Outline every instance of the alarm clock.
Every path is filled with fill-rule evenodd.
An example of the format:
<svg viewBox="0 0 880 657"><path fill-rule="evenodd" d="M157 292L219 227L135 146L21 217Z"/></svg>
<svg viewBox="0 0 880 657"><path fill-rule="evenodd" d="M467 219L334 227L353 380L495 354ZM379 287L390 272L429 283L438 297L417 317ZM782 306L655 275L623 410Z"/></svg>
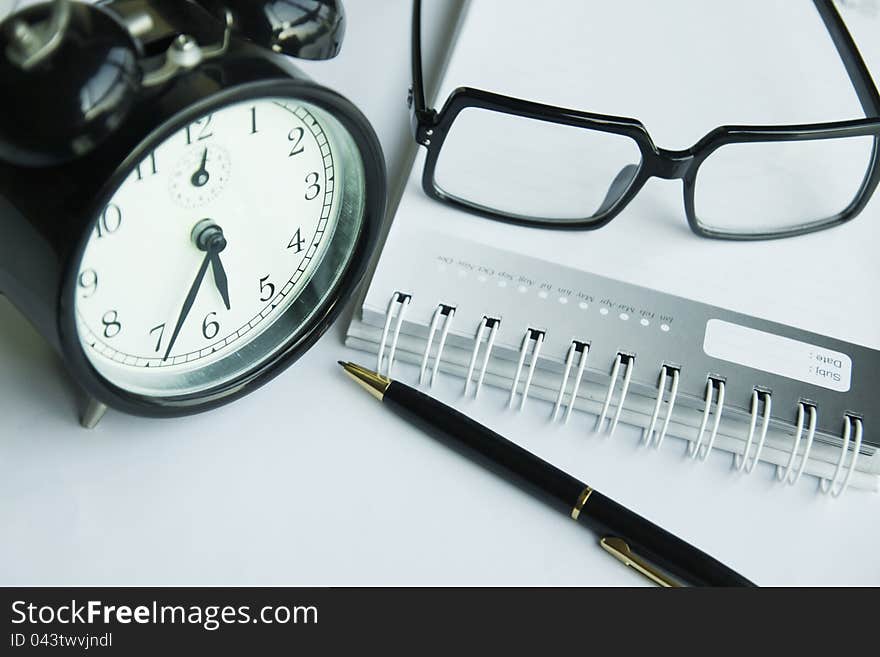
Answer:
<svg viewBox="0 0 880 657"><path fill-rule="evenodd" d="M88 400L80 421L94 427L108 407L139 416L166 417L202 412L241 397L281 372L307 350L330 325L360 283L375 245L387 198L384 158L373 129L359 110L342 96L308 79L290 58L327 59L338 53L346 24L339 0L114 0L95 4L56 0L25 8L3 21L0 33L0 289L56 349Z"/></svg>

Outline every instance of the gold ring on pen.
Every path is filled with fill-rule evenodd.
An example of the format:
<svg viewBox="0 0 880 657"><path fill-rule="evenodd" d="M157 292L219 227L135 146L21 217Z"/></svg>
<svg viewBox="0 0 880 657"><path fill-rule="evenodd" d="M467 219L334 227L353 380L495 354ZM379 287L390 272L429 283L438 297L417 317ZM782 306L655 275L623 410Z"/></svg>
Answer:
<svg viewBox="0 0 880 657"><path fill-rule="evenodd" d="M590 486L586 486L579 496L576 503L572 509L571 514L572 519L577 520L585 504L589 498L593 490Z"/></svg>

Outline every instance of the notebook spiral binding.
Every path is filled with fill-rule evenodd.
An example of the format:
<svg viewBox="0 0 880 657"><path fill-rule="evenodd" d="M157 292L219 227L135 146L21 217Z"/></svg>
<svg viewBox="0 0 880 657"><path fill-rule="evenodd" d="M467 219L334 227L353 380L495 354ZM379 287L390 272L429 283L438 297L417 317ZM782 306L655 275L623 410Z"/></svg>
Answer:
<svg viewBox="0 0 880 657"><path fill-rule="evenodd" d="M783 484L792 485L800 481L813 446L819 409L814 402L804 399L798 402L795 434L786 466L776 466L776 479ZM658 449L663 442L672 418L676 401L681 365L664 363L659 370L655 404L648 425L643 428L641 445ZM611 365L609 382L594 430L612 436L619 422L636 364L634 354L619 351ZM772 407L772 393L756 386L751 395L749 426L742 452L733 455L733 469L747 474L751 473L759 461L767 436ZM820 478L820 491L837 498L846 490L855 470L863 439L863 420L858 414L848 412L843 416L842 445L832 478ZM707 376L703 413L696 440L688 444L687 453L694 460L705 461L713 448L724 409L725 393L725 378L709 372ZM564 405L563 423L567 423L574 408L592 344L587 340L573 340L568 350L550 421L557 421ZM478 397L502 319L484 314L475 331L465 382L464 395ZM421 358L419 384L433 386L456 311L455 305L438 304L428 330L427 342ZM513 408L519 395L518 411L524 409L537 363L546 334L544 329L529 327L524 333L508 400L508 408ZM413 295L396 291L389 300L377 355L377 372L391 377L400 331ZM429 377L428 365L438 328L440 335ZM798 451L803 441L805 450L798 461ZM518 389L525 368L525 376L522 389ZM567 391L573 369L574 373L571 389ZM608 416L613 403L615 407L613 417ZM847 465L847 455L851 450L852 455ZM619 393L614 403L619 381ZM708 438L703 442L708 428Z"/></svg>

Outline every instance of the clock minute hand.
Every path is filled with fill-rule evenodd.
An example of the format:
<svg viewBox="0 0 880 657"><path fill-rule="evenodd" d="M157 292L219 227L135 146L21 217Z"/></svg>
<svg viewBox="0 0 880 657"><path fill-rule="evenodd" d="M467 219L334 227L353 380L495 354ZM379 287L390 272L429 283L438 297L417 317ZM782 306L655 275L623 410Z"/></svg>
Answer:
<svg viewBox="0 0 880 657"><path fill-rule="evenodd" d="M170 340L167 347L163 360L167 360L183 325L191 309L212 258L212 252L209 251L204 258L194 281L185 300Z"/></svg>

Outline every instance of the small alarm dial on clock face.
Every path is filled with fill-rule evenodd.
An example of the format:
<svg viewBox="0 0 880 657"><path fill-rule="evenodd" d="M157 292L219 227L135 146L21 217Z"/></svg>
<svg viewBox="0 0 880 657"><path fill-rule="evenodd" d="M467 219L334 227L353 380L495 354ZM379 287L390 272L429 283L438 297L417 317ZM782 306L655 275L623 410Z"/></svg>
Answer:
<svg viewBox="0 0 880 657"><path fill-rule="evenodd" d="M271 355L306 317L293 307L324 260L339 225L342 181L352 168L338 152L347 150L334 119L316 107L290 99L268 98L223 106L178 130L141 157L98 216L84 252L78 275L75 305L79 340L92 366L110 382L130 392L160 396L193 393L230 380ZM303 305L315 306L317 298Z"/></svg>
<svg viewBox="0 0 880 657"><path fill-rule="evenodd" d="M191 208L201 207L217 198L225 190L230 179L232 166L230 157L226 149L217 144L204 144L200 149L191 147L176 165L169 179L169 192L173 200L184 207Z"/></svg>

